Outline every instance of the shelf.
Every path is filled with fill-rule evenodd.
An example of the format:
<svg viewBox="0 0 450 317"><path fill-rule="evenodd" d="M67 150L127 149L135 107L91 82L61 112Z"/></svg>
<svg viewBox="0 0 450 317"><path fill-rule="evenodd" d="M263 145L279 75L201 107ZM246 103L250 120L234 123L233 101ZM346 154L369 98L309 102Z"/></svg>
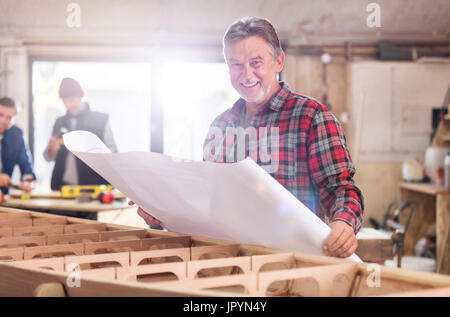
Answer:
<svg viewBox="0 0 450 317"><path fill-rule="evenodd" d="M403 182L401 183L400 184L400 188L410 190L427 194L435 195L440 194L447 194L450 192L445 187L441 186L431 183L409 183Z"/></svg>

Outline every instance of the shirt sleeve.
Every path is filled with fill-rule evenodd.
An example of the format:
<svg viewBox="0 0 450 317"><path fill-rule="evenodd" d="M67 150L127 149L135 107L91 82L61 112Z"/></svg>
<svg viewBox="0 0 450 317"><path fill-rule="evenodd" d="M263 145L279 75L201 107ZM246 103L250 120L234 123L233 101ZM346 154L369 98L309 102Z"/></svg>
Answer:
<svg viewBox="0 0 450 317"><path fill-rule="evenodd" d="M31 175L35 180L36 178L33 168L33 163L30 151L28 146L26 142L25 141L23 134L22 133L20 137L20 141L19 150L20 152L18 156L18 162L20 169L22 177L22 180L25 176L29 176Z"/></svg>
<svg viewBox="0 0 450 317"><path fill-rule="evenodd" d="M103 137L105 145L114 153L117 152L117 147L114 139L112 130L108 120L105 126L104 135Z"/></svg>
<svg viewBox="0 0 450 317"><path fill-rule="evenodd" d="M46 147L43 153L43 155L44 159L48 162L50 162L53 160L49 157L48 152L48 147Z"/></svg>
<svg viewBox="0 0 450 317"><path fill-rule="evenodd" d="M308 137L308 145L309 153L308 162L311 175L319 194L320 203L327 214L325 216L329 223L338 220L344 221L351 226L356 234L361 227L364 207L362 193L356 186L353 179L355 173L355 169L348 151L344 134L340 124L331 112L324 109L317 109L313 116Z"/></svg>
<svg viewBox="0 0 450 317"><path fill-rule="evenodd" d="M43 155L44 159L48 162L54 161L53 160L48 154L48 144L43 153ZM56 132L57 122L55 122L53 126L52 131L51 137L56 136L57 133Z"/></svg>

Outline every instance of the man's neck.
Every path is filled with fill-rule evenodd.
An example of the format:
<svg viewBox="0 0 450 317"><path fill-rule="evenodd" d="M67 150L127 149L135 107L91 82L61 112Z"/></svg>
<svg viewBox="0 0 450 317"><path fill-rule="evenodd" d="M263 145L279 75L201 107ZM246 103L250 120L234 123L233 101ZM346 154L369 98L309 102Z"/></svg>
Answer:
<svg viewBox="0 0 450 317"><path fill-rule="evenodd" d="M69 112L68 111L69 118L73 119L77 119L83 112L87 110L88 106L85 102L82 102L81 110L75 115L73 115Z"/></svg>
<svg viewBox="0 0 450 317"><path fill-rule="evenodd" d="M246 117L252 117L263 110L268 102L272 99L275 94L277 94L281 87L277 80L276 84L271 90L271 91L265 99L261 102L256 103L252 103L246 102Z"/></svg>

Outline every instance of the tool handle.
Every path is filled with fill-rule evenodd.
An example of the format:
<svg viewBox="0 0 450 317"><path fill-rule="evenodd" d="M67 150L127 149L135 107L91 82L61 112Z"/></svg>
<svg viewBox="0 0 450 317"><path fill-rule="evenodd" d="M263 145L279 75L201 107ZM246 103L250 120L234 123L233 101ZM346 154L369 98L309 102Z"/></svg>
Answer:
<svg viewBox="0 0 450 317"><path fill-rule="evenodd" d="M98 200L102 203L110 204L111 203L115 200L115 198L114 194L110 193L105 193L103 192L98 195Z"/></svg>
<svg viewBox="0 0 450 317"><path fill-rule="evenodd" d="M8 186L10 188L21 190L23 189L21 188L20 185L10 183Z"/></svg>

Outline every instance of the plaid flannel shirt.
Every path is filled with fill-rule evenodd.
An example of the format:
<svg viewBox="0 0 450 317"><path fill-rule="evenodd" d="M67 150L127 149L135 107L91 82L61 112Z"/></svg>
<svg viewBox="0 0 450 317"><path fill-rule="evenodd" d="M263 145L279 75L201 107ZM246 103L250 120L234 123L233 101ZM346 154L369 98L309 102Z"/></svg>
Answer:
<svg viewBox="0 0 450 317"><path fill-rule="evenodd" d="M238 132L242 113L245 109L245 101L241 98L229 109L217 117L211 125L204 143L204 160L222 163L235 162L249 156L320 218L327 223L337 220L342 220L351 226L356 234L361 226L364 206L362 193L355 185L353 179L355 169L346 145L346 140L340 124L331 112L323 105L311 98L291 92L287 84L280 81L281 89L275 94L262 111L251 118L249 125L252 129L243 134ZM261 151L262 146L268 150ZM241 149L239 158L239 145Z"/></svg>

